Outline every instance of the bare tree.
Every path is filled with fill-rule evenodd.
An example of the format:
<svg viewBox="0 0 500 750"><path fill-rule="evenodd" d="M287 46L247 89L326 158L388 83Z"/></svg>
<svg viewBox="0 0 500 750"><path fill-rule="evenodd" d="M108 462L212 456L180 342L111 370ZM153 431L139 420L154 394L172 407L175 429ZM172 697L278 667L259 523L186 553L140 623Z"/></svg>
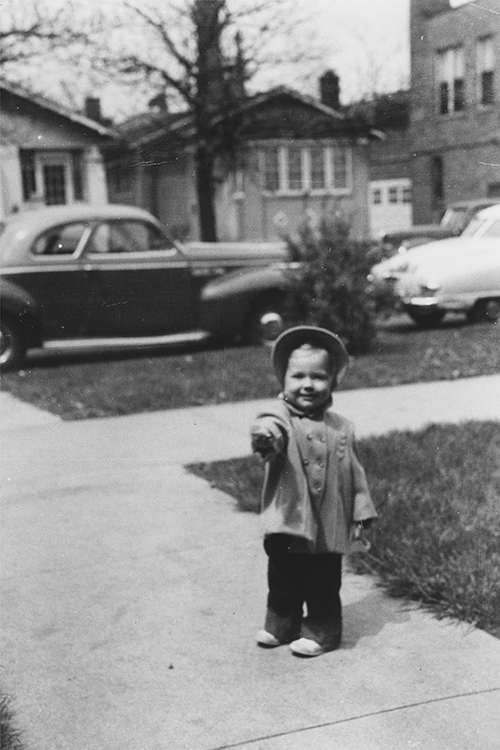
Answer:
<svg viewBox="0 0 500 750"><path fill-rule="evenodd" d="M4 0L0 20L0 66L3 75L17 77L24 64L31 64L45 57L54 55L55 50L75 44L87 43L90 30L89 24L75 23L75 4L70 0L64 3L56 4L43 0L29 0L22 2L15 0ZM93 24L98 20L94 15Z"/></svg>
<svg viewBox="0 0 500 750"><path fill-rule="evenodd" d="M136 1L124 3L129 15L122 20L122 29L128 29L128 35L117 35L117 44L113 47L108 36L98 55L103 70L125 80L140 82L147 80L155 91L166 96L170 107L186 110L192 116L191 141L195 153L196 182L201 236L204 241L215 241L217 236L214 202L214 167L218 154L234 153L238 136L238 107L244 100L246 83L264 63L277 65L284 57L291 58L276 42L283 34L284 25L290 30L293 18L296 25L302 19L290 12L294 0L237 0L189 0L184 6L163 2L145 3ZM303 62L312 56L313 46L307 50L297 43L293 54ZM134 27L133 46L129 42Z"/></svg>

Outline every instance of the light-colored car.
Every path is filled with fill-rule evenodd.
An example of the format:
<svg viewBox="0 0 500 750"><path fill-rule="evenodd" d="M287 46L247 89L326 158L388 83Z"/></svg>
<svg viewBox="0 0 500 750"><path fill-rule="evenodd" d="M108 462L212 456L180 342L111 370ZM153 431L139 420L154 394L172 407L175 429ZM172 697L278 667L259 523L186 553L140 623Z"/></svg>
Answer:
<svg viewBox="0 0 500 750"><path fill-rule="evenodd" d="M378 238L379 245L388 257L396 252L405 252L414 247L434 241L461 235L478 211L500 202L496 197L464 201L457 201L449 205L443 215L439 224L421 225L414 225L405 229L381 232Z"/></svg>
<svg viewBox="0 0 500 750"><path fill-rule="evenodd" d="M28 349L41 347L84 346L97 339L100 346L195 341L210 337L241 338L257 342L277 333L282 326L282 302L286 282L284 269L289 267L285 243L200 243L184 246L172 241L161 224L148 212L129 206L100 206L81 205L48 208L16 214L5 222L0 239L1 342L0 365L2 370L14 369L21 364Z"/></svg>
<svg viewBox="0 0 500 750"><path fill-rule="evenodd" d="M496 204L477 213L461 236L422 245L382 261L371 269L370 280L375 285L387 285L391 286L400 305L419 326L437 325L449 311L464 313L470 321L486 320L496 322L500 317L500 204Z"/></svg>

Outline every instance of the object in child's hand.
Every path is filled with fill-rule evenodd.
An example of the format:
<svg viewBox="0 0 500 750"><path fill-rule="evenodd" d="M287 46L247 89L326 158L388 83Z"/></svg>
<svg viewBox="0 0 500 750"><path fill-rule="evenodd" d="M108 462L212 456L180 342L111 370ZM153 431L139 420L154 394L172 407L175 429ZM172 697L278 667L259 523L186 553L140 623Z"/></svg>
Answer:
<svg viewBox="0 0 500 750"><path fill-rule="evenodd" d="M258 433L254 433L252 436L252 447L253 451L260 454L262 458L265 458L272 454L274 450L274 438L270 432L262 432Z"/></svg>
<svg viewBox="0 0 500 750"><path fill-rule="evenodd" d="M354 526L351 535L349 553L362 552L368 552L371 547L371 543L365 535L364 530L364 526L363 522L357 522Z"/></svg>

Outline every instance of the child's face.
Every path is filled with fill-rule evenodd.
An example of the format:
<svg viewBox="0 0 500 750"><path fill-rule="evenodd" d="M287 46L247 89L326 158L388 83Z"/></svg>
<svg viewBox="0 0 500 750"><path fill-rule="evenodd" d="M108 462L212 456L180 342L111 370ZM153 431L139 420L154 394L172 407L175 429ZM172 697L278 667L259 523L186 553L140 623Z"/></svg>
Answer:
<svg viewBox="0 0 500 750"><path fill-rule="evenodd" d="M286 400L302 410L310 411L321 407L329 400L334 376L327 351L306 345L293 351L290 356L285 376L283 391Z"/></svg>

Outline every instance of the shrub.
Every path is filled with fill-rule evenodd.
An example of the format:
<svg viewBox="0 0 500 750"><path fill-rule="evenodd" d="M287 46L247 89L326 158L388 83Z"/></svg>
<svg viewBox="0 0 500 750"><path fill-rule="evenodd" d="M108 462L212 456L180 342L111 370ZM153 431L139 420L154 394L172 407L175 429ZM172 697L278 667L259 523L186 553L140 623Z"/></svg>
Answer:
<svg viewBox="0 0 500 750"><path fill-rule="evenodd" d="M343 339L350 353L363 353L368 351L375 338L375 305L370 293L367 277L373 260L369 243L356 241L350 238L350 228L348 222L338 217L332 218L325 217L315 226L310 222L303 224L297 240L288 239L291 257L301 260L299 269L290 274L290 285L286 304L287 318L291 324L309 324L321 326L337 333Z"/></svg>

